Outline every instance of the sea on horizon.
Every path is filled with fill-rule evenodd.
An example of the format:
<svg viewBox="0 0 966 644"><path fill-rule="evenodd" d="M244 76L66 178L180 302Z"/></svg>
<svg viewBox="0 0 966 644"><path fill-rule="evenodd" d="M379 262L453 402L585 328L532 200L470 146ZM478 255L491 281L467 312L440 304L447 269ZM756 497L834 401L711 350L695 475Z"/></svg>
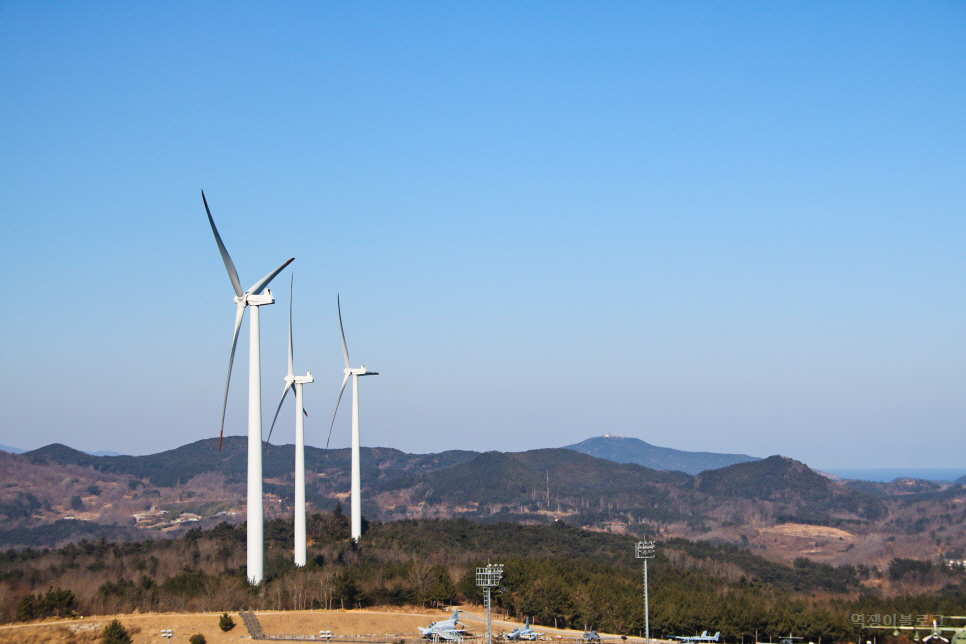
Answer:
<svg viewBox="0 0 966 644"><path fill-rule="evenodd" d="M909 478L920 479L938 482L952 482L966 474L966 469L962 468L850 468L844 469L836 468L830 469L818 468L822 471L842 478L849 479L879 482L890 482L898 478Z"/></svg>

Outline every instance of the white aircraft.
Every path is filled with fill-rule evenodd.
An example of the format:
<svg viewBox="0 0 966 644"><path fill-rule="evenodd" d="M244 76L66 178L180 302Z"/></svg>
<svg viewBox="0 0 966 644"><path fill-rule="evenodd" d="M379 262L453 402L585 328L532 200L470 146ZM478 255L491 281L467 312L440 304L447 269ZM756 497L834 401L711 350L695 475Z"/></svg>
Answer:
<svg viewBox="0 0 966 644"><path fill-rule="evenodd" d="M695 636L670 636L670 639L675 639L685 643L694 644L706 642L718 642L720 637L720 632L716 632L715 636L709 636L707 629L699 635Z"/></svg>
<svg viewBox="0 0 966 644"><path fill-rule="evenodd" d="M962 626L939 626L936 620L933 620L930 634L920 639L918 629L922 627L899 626L895 627L894 633L898 633L899 630L914 630L913 641L920 641L924 644L931 641L936 642L942 642L947 644L950 642L950 638L945 637L941 634L944 632L950 635L952 640L953 644L963 644L966 640L966 629ZM962 617L953 617L950 619L965 619Z"/></svg>
<svg viewBox="0 0 966 644"><path fill-rule="evenodd" d="M443 620L430 623L426 628L418 627L418 629L421 633L422 638L432 640L444 640L449 641L462 642L464 638L469 631L467 627L458 620L459 610L456 609L449 620Z"/></svg>
<svg viewBox="0 0 966 644"><path fill-rule="evenodd" d="M912 638L915 642L939 644L939 643L966 644L966 627L962 626L940 626L934 618L931 628L923 625L909 626L886 626L882 625L874 626L863 626L863 628L878 629L893 629L893 634L898 636L900 631L905 630L913 630L913 636ZM927 630L932 631L925 637L920 638L919 630ZM947 618L961 620L966 619L966 616L951 616ZM945 637L944 633L950 637Z"/></svg>
<svg viewBox="0 0 966 644"><path fill-rule="evenodd" d="M536 641L542 633L534 632L530 625L530 618L526 617L525 626L516 628L504 634L503 639L511 641Z"/></svg>

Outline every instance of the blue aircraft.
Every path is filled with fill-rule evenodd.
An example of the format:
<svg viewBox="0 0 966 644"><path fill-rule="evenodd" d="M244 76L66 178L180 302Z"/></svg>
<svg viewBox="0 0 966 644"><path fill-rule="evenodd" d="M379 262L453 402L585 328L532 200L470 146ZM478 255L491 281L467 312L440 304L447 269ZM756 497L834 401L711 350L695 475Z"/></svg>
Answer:
<svg viewBox="0 0 966 644"><path fill-rule="evenodd" d="M530 625L530 618L526 617L525 626L516 628L504 634L503 639L510 641L536 641L542 633L534 632Z"/></svg>
<svg viewBox="0 0 966 644"><path fill-rule="evenodd" d="M718 632L713 636L709 636L707 630L704 630L701 635L693 636L670 636L670 639L675 639L687 644L694 644L714 642L719 642L720 632Z"/></svg>
<svg viewBox="0 0 966 644"><path fill-rule="evenodd" d="M461 643L470 630L463 624L458 621L459 611L457 608L454 612L449 620L443 620L431 623L425 628L419 627L422 638L435 641L442 640Z"/></svg>

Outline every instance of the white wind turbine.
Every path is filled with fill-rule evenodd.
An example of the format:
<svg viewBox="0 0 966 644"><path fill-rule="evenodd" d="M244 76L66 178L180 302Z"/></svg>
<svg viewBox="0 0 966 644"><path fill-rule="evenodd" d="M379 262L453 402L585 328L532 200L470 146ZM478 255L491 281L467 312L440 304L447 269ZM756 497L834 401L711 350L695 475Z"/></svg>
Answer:
<svg viewBox="0 0 966 644"><path fill-rule="evenodd" d="M237 272L216 228L203 191L202 195L209 221L236 295L234 299L237 307L233 338L225 390L219 444L219 452L222 445L226 407L232 368L239 332L246 306L252 308L250 323L249 384L247 518L247 576L250 583L257 586L263 579L264 562L262 470L262 439L260 371L259 306L274 304L274 299L270 290L265 290L273 278L295 259L291 258L243 292Z"/></svg>
<svg viewBox="0 0 966 644"><path fill-rule="evenodd" d="M306 514L305 491L304 436L304 415L308 415L304 410L302 384L315 382L310 371L306 376L294 376L294 366L292 320L292 289L294 281L294 274L290 286L290 301L288 347L288 374L284 377L285 387L271 426L266 445L270 439L279 412L289 390L294 389L296 398L295 478L294 511L294 563L300 567L306 566Z"/></svg>
<svg viewBox="0 0 966 644"><path fill-rule="evenodd" d="M361 486L360 463L359 406L359 400L358 377L363 376L380 375L376 372L368 372L363 364L360 368L351 368L345 338L341 315L341 305L338 296L337 301L339 313L340 329L345 366L344 377L330 427L329 436L325 447L328 448L334 422L343 393L350 375L353 379L352 422L351 497L350 513L351 523L351 538L356 541L361 537L361 503L360 490Z"/></svg>

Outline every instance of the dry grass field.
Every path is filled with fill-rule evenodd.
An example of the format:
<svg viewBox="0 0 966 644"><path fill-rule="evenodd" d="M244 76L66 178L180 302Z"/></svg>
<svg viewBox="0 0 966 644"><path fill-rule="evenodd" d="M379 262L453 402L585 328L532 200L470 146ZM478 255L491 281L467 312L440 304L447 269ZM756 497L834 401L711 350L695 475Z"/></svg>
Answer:
<svg viewBox="0 0 966 644"><path fill-rule="evenodd" d="M390 610L372 610L262 611L256 613L266 635L317 635L320 630L330 630L335 636L370 635L373 641L413 640L419 638L418 627L449 616L450 611L411 611L394 609ZM238 613L230 613L237 626L226 634L217 627L220 613L190 614L122 614L116 617L131 633L134 644L167 644L168 640L160 635L161 629L172 629L171 644L186 644L191 634L202 633L209 644L227 644L249 639L249 634ZM99 641L99 632L114 616L96 616L72 620L51 620L37 623L0 626L0 644L94 644ZM478 607L467 607L468 614L461 612L461 620L478 633L482 633L482 610ZM494 634L516 627L519 623L494 619ZM579 637L580 632L540 628L541 632L552 631L552 636Z"/></svg>

